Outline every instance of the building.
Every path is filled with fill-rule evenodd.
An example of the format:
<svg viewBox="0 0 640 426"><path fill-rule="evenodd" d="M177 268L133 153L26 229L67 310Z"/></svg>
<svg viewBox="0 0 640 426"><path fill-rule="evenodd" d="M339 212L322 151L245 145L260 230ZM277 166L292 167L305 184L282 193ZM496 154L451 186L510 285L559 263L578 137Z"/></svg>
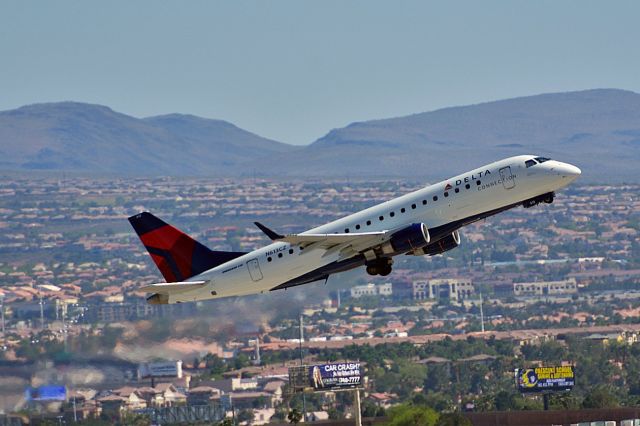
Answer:
<svg viewBox="0 0 640 426"><path fill-rule="evenodd" d="M357 298L369 296L385 296L387 297L393 294L392 288L392 284L388 283L377 285L370 283L365 285L355 286L350 289L350 294L352 298Z"/></svg>
<svg viewBox="0 0 640 426"><path fill-rule="evenodd" d="M412 285L413 295L413 299L418 300L432 299L441 300L447 300L455 302L461 301L469 298L476 293L471 279L451 278L453 279L435 279L414 281Z"/></svg>
<svg viewBox="0 0 640 426"><path fill-rule="evenodd" d="M389 297L393 295L393 287L391 283L387 283L383 284L377 285L378 295L382 296Z"/></svg>
<svg viewBox="0 0 640 426"><path fill-rule="evenodd" d="M573 294L578 292L576 280L575 277L560 281L547 281L539 282L517 283L513 283L513 291L515 296L536 296L559 295Z"/></svg>
<svg viewBox="0 0 640 426"><path fill-rule="evenodd" d="M413 281L412 286L412 294L414 300L424 300L429 299L429 286L427 280L420 280L418 281Z"/></svg>

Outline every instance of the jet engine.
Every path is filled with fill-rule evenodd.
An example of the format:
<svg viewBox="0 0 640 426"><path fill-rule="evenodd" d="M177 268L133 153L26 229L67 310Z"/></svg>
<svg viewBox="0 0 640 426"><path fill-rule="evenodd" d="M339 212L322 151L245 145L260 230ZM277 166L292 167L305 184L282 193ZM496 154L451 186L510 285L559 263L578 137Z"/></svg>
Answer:
<svg viewBox="0 0 640 426"><path fill-rule="evenodd" d="M427 255L431 256L443 253L459 246L461 241L459 232L456 230L449 235L439 240L417 250L413 250L411 254L414 255Z"/></svg>
<svg viewBox="0 0 640 426"><path fill-rule="evenodd" d="M381 248L383 254L393 254L404 253L418 249L419 249L428 245L430 241L430 235L426 225L423 223L413 223L405 228L398 230L393 234L388 242L384 244Z"/></svg>

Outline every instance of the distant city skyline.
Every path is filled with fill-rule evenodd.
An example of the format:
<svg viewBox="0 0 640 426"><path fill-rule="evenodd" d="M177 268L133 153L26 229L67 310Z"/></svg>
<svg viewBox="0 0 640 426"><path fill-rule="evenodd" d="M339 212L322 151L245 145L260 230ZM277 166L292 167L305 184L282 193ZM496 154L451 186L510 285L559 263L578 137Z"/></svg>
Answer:
<svg viewBox="0 0 640 426"><path fill-rule="evenodd" d="M336 1L308 2L275 0L268 2L211 2L205 1L161 3L151 1L92 3L66 1L52 2L5 2L0 8L0 111L28 104L69 100L107 105L117 111L140 117L176 112L226 120L262 136L293 144L309 144L334 129L358 121L399 116L447 107L536 94L598 88L617 88L640 92L640 55L636 55L640 31L637 21L640 3L629 1L606 3L593 1L481 2L464 1L440 3L426 2Z"/></svg>

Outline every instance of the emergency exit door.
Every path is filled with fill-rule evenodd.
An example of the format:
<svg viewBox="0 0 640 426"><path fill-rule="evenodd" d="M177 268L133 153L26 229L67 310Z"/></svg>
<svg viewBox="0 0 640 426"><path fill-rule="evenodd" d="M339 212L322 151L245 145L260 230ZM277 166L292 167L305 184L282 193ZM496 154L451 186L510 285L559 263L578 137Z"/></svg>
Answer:
<svg viewBox="0 0 640 426"><path fill-rule="evenodd" d="M246 263L248 269L252 280L254 281L258 281L262 279L263 277L259 264L258 259L252 259Z"/></svg>

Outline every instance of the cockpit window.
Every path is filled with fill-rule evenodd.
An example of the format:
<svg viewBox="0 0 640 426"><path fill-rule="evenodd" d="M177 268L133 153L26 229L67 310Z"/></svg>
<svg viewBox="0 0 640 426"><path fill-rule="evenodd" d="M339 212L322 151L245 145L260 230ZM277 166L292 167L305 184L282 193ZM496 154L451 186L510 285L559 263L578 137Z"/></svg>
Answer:
<svg viewBox="0 0 640 426"><path fill-rule="evenodd" d="M529 160L525 161L526 168L528 168L534 166L536 164L538 164L533 160Z"/></svg>
<svg viewBox="0 0 640 426"><path fill-rule="evenodd" d="M543 157L537 157L534 159L540 163L543 163L550 160L549 158Z"/></svg>

